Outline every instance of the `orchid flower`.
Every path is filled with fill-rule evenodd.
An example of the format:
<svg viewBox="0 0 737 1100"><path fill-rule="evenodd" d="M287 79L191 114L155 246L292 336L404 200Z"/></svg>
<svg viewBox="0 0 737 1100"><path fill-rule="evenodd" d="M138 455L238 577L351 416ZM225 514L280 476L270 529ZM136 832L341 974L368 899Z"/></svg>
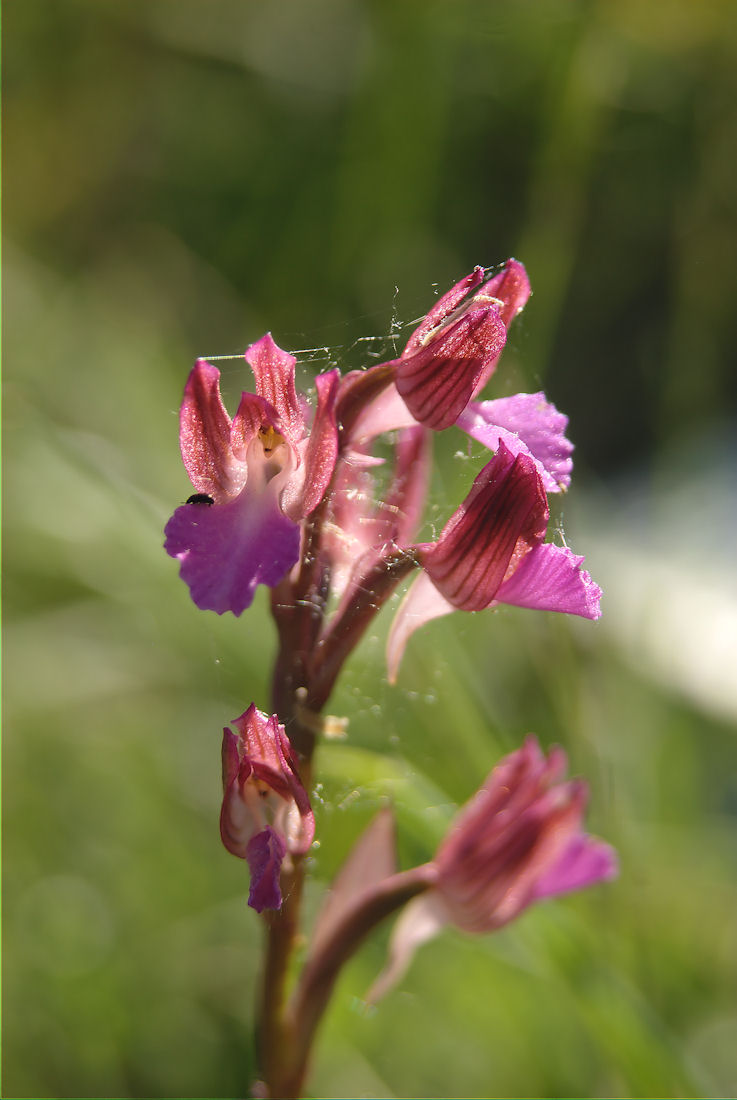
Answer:
<svg viewBox="0 0 737 1100"><path fill-rule="evenodd" d="M282 864L288 856L307 853L314 837L314 818L307 794L299 777L294 754L284 729L275 715L267 716L252 705L233 722L237 735L226 727L223 732L222 760L224 794L220 819L221 837L226 848L235 855L247 860L252 875L248 904L258 912L281 907L282 899L279 881Z"/></svg>
<svg viewBox="0 0 737 1100"><path fill-rule="evenodd" d="M373 368L353 379L353 388L368 388L371 375L385 382L356 415L351 434L359 441L370 439L381 432L421 423L435 431L454 425L494 452L502 439L513 454L524 453L533 457L547 493L567 490L571 480L573 446L565 435L568 419L539 392L486 401L473 400L493 374L506 340L508 327L525 306L531 291L524 265L510 258L498 274L478 288L483 279L483 269L478 267L443 296L411 335L400 358Z"/></svg>
<svg viewBox="0 0 737 1100"><path fill-rule="evenodd" d="M189 376L180 413L180 444L185 467L196 492L184 506L177 508L166 527L165 550L181 562L180 572L198 608L239 615L251 604L257 584L276 585L298 560L300 545L300 521L317 507L331 479L337 456L338 433L334 410L339 372L331 371L316 377L317 400L313 423L309 429L295 386L295 358L280 349L268 333L248 349L245 356L255 376L257 394L244 393L232 422L220 399L219 370L204 360L198 360Z"/></svg>
<svg viewBox="0 0 737 1100"><path fill-rule="evenodd" d="M611 879L617 874L617 858L611 846L584 833L581 828L588 790L581 780L561 781L566 765L565 753L556 747L546 757L535 738L530 735L521 748L504 758L493 770L482 787L457 816L431 864L418 869L431 887L406 905L395 926L390 944L388 965L366 998L376 1002L403 975L416 949L448 924L472 934L491 932L510 922L532 903Z"/></svg>
<svg viewBox="0 0 737 1100"><path fill-rule="evenodd" d="M390 680L394 681L409 636L427 621L459 609L474 611L494 607L501 603L578 615L590 619L599 618L601 590L581 567L584 559L573 554L569 549L543 543L549 517L547 499L541 475L533 458L523 452L514 454L500 438L497 453L478 475L467 498L447 523L437 542L418 545L413 549L424 570L409 589L394 618L387 645L387 654Z"/></svg>
<svg viewBox="0 0 737 1100"><path fill-rule="evenodd" d="M394 362L396 388L414 418L434 430L441 430L453 424L475 394L481 390L493 372L506 342L507 328L513 317L524 307L531 291L524 266L511 259L496 276L484 283L484 269L477 267L443 296L428 313L410 337L400 358Z"/></svg>

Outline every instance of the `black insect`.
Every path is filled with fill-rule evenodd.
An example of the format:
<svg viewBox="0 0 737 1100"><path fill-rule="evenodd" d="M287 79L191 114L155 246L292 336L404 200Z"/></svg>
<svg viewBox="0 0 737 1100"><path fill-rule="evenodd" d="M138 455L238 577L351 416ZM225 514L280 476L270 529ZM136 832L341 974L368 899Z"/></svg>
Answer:
<svg viewBox="0 0 737 1100"><path fill-rule="evenodd" d="M214 499L207 494L201 493L195 493L187 499L186 503L196 505L201 504L208 505L214 505Z"/></svg>

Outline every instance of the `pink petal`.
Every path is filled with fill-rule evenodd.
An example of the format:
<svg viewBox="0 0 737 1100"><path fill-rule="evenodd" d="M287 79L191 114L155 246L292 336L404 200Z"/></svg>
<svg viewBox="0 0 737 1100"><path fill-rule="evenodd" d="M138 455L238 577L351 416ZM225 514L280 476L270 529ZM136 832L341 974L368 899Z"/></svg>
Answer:
<svg viewBox="0 0 737 1100"><path fill-rule="evenodd" d="M277 910L281 907L282 899L279 880L282 861L286 854L286 845L282 837L268 825L263 831L253 836L248 845L246 856L251 874L251 881L248 905L260 913L265 909Z"/></svg>
<svg viewBox="0 0 737 1100"><path fill-rule="evenodd" d="M471 404L462 412L457 421L458 427L493 451L497 450L501 438L513 454L528 453L533 457L547 492L557 492L568 487L571 479L573 446L564 435L569 419L546 400L542 392L534 394L518 394L511 397Z"/></svg>
<svg viewBox="0 0 737 1100"><path fill-rule="evenodd" d="M187 381L180 413L180 445L184 465L195 489L218 500L232 491L234 478L233 460L230 444L231 421L221 401L219 384L220 370L200 358L196 363Z"/></svg>
<svg viewBox="0 0 737 1100"><path fill-rule="evenodd" d="M504 603L533 609L548 610L577 615L590 619L599 619L601 590L592 580L588 572L580 568L585 558L573 554L571 550L550 544L545 544L537 547L525 556L514 573L502 583L496 594L495 603Z"/></svg>
<svg viewBox="0 0 737 1100"><path fill-rule="evenodd" d="M220 614L229 611L238 616L251 604L258 583L274 587L299 559L300 528L281 513L277 497L279 477L275 477L265 488L248 482L240 495L228 503L214 505L188 504L176 509L165 529L165 550L181 562L180 575L189 587L193 601L201 609L212 610Z"/></svg>
<svg viewBox="0 0 737 1100"><path fill-rule="evenodd" d="M301 411L295 388L295 358L278 347L269 332L258 341L249 347L244 355L255 376L257 393L268 401L275 409L286 434L294 446L304 434L304 418Z"/></svg>
<svg viewBox="0 0 737 1100"><path fill-rule="evenodd" d="M615 851L607 844L585 834L578 833L573 836L555 864L543 873L535 884L533 896L536 900L576 890L599 882L612 880L618 874L618 863Z"/></svg>

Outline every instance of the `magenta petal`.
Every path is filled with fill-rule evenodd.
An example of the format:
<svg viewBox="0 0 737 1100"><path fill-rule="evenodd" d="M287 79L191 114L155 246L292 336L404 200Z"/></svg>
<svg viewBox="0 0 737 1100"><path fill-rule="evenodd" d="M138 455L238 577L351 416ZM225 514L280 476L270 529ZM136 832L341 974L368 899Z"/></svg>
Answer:
<svg viewBox="0 0 737 1100"><path fill-rule="evenodd" d="M601 881L609 881L618 874L618 863L615 851L607 844L585 834L575 834L554 865L539 878L534 887L533 898L537 900L583 888Z"/></svg>
<svg viewBox="0 0 737 1100"><path fill-rule="evenodd" d="M565 435L568 418L547 401L544 394L540 392L533 394L518 394L511 397L471 404L459 416L457 423L462 430L491 450L496 452L501 438L513 454L528 453L533 457L547 492L557 492L568 488L571 479L573 446Z"/></svg>
<svg viewBox="0 0 737 1100"><path fill-rule="evenodd" d="M502 583L496 593L495 602L542 610L548 610L577 615L590 619L598 619L601 613L600 606L601 589L591 578L589 573L581 568L584 558L576 555L570 550L549 543L537 547L525 556L514 573Z"/></svg>
<svg viewBox="0 0 737 1100"><path fill-rule="evenodd" d="M263 492L253 491L248 483L239 496L227 503L213 506L187 504L176 510L165 528L165 550L181 562L180 575L189 587L193 601L201 609L222 613L229 611L238 616L251 604L258 583L275 586L299 558L300 528L280 512L275 496L268 485Z"/></svg>
<svg viewBox="0 0 737 1100"><path fill-rule="evenodd" d="M252 837L247 847L246 856L251 874L251 881L248 905L260 913L265 909L280 909L282 902L279 880L281 865L286 853L286 845L284 840L272 827L268 827Z"/></svg>

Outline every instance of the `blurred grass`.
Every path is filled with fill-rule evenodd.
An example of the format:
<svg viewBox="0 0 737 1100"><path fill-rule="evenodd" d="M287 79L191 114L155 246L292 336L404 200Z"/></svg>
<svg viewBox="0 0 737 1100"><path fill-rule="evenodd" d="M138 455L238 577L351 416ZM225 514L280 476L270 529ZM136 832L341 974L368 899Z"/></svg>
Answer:
<svg viewBox="0 0 737 1100"><path fill-rule="evenodd" d="M618 883L529 912L518 925L483 941L448 933L419 954L401 987L370 1016L359 1000L382 964L388 928L346 970L319 1042L312 1087L316 1096L729 1095L736 1090L735 702L687 686L675 660L648 660L666 630L710 632L697 584L712 583L727 614L734 559L734 481L689 458L697 483L676 525L664 527L664 496L685 476L674 455L703 455L716 433L734 435L736 10L730 1L492 5L294 0L277 5L212 0L6 0L4 7L4 1096L242 1096L251 1072L252 988L258 969L259 921L245 906L245 869L222 850L217 835L220 729L252 700L265 706L274 636L262 595L242 621L196 613L162 548L162 526L189 488L177 456L177 405L193 357L240 351L269 327L283 346L326 351L348 369L365 363L366 336L385 338L395 322L410 323L441 288L476 264L516 255L528 265L536 293L510 340L495 392L542 386L570 416L579 476L560 520L576 550L608 586L602 623L595 625L514 612L450 618L413 637L397 689L383 680L385 618L354 657L330 709L350 717L350 740L324 750L312 906L372 811L386 797L394 798L406 864L429 856L455 808L528 730L564 745L574 771L589 779L592 829L618 845L623 869ZM643 549L656 576L682 544L699 549L682 568L683 582L623 616L635 584L632 514L644 510L656 536ZM439 523L466 489L472 466L457 439L441 439L433 523ZM249 385L237 360L223 364L229 393ZM322 353L301 354L307 381Z"/></svg>

